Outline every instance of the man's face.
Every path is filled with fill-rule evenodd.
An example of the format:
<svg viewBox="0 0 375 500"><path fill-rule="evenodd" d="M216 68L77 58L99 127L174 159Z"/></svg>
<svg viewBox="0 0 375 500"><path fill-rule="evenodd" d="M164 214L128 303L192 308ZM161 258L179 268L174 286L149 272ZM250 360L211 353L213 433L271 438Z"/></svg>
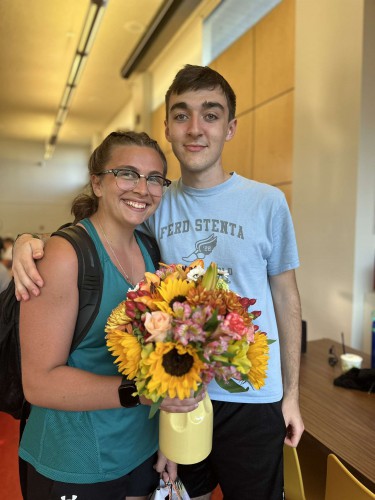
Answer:
<svg viewBox="0 0 375 500"><path fill-rule="evenodd" d="M220 88L212 90L189 91L178 95L172 94L169 101L168 118L166 122L166 138L172 145L173 151L180 163L183 179L193 177L203 172L209 173L210 177L222 172L221 155L224 144L233 137L236 127L236 118L228 122L228 107L226 98Z"/></svg>

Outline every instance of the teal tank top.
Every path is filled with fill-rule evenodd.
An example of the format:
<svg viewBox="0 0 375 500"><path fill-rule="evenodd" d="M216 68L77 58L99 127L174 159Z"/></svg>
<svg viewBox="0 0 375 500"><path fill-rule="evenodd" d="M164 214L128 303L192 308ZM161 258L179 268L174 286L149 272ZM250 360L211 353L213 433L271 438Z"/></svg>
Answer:
<svg viewBox="0 0 375 500"><path fill-rule="evenodd" d="M149 407L140 405L130 409L126 408L76 412L55 410L33 406L22 437L19 450L20 457L31 464L39 473L55 481L74 483L93 483L113 480L127 474L155 453L158 447L158 414L153 419L148 419ZM95 229L90 220L84 219L82 223L95 243L100 259L104 276L103 293L99 312L85 339L69 357L67 364L98 374L109 375L118 375L117 367L106 346L104 327L111 312L124 298L130 285L113 264L101 242ZM147 271L154 271L152 260L141 241L137 239L143 255Z"/></svg>

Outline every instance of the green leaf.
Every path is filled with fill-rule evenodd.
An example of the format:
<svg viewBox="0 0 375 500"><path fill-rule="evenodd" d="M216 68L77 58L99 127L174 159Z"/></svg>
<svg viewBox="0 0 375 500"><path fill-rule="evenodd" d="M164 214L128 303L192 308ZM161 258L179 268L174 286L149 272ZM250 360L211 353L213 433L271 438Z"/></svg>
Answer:
<svg viewBox="0 0 375 500"><path fill-rule="evenodd" d="M232 379L228 381L226 381L215 379L219 386L225 390L231 393L237 393L246 392L250 389L248 387L246 388L236 382Z"/></svg>
<svg viewBox="0 0 375 500"><path fill-rule="evenodd" d="M158 401L158 402L152 404L150 408L149 417L149 419L153 418L155 414L156 414L159 409L162 402L162 398L161 397Z"/></svg>
<svg viewBox="0 0 375 500"><path fill-rule="evenodd" d="M220 354L221 355L216 357L231 359L235 357L236 355L236 353L235 352L229 353L231 352L223 352ZM215 356L214 357L215 359Z"/></svg>
<svg viewBox="0 0 375 500"><path fill-rule="evenodd" d="M269 345L274 343L275 341L276 343L276 339L267 339L267 344Z"/></svg>
<svg viewBox="0 0 375 500"><path fill-rule="evenodd" d="M218 326L220 323L220 322L217 318L217 310L215 309L210 319L204 324L203 329L206 331L211 332L215 331Z"/></svg>

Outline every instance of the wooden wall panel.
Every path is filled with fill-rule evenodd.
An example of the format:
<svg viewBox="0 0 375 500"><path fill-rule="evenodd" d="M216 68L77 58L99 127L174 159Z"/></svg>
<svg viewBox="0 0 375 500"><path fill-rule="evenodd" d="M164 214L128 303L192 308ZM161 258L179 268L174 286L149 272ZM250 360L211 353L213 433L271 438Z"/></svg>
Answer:
<svg viewBox="0 0 375 500"><path fill-rule="evenodd" d="M179 163L172 150L171 150L165 153L168 165L168 173L167 177L171 180L175 180L179 178L180 176L180 168Z"/></svg>
<svg viewBox="0 0 375 500"><path fill-rule="evenodd" d="M295 39L295 0L284 0L277 6L254 27L255 33L255 105L265 102L277 95L294 88L294 61Z"/></svg>
<svg viewBox="0 0 375 500"><path fill-rule="evenodd" d="M253 108L254 104L254 31L249 30L235 42L223 53L210 63L210 67L222 74L234 90L237 97L237 116L246 111Z"/></svg>
<svg viewBox="0 0 375 500"><path fill-rule="evenodd" d="M238 118L237 129L234 138L225 144L222 157L223 157L223 167L227 172L234 171L248 178L252 178L252 162L253 140L253 124L254 112L249 112Z"/></svg>
<svg viewBox="0 0 375 500"><path fill-rule="evenodd" d="M287 183L289 184L284 184L276 186L285 194L285 195L290 211L292 211L292 183Z"/></svg>
<svg viewBox="0 0 375 500"><path fill-rule="evenodd" d="M166 157L168 165L168 179L174 180L180 177L180 172L179 163L174 154L172 150L171 145L167 140L165 136L165 128L164 124L165 116L165 106L163 102L152 114L151 124L152 130L152 137L157 141L164 153Z"/></svg>
<svg viewBox="0 0 375 500"><path fill-rule="evenodd" d="M254 152L253 179L271 184L276 184L292 182L293 129L293 96L294 92L290 92L272 101L271 101L255 110L254 129Z"/></svg>

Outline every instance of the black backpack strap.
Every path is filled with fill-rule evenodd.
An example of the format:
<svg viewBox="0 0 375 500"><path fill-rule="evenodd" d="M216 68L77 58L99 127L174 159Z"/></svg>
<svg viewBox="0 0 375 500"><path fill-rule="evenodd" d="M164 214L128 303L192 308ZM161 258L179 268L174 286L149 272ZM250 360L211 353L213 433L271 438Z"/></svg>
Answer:
<svg viewBox="0 0 375 500"><path fill-rule="evenodd" d="M155 269L158 269L161 258L160 251L156 241L154 238L140 231L136 230L137 235L145 246L153 262Z"/></svg>
<svg viewBox="0 0 375 500"><path fill-rule="evenodd" d="M103 284L103 273L99 258L94 242L83 227L79 226L70 226L58 230L52 234L65 238L71 243L77 253L78 265L79 310L70 352L73 352L86 335L93 323L98 313L101 301Z"/></svg>

